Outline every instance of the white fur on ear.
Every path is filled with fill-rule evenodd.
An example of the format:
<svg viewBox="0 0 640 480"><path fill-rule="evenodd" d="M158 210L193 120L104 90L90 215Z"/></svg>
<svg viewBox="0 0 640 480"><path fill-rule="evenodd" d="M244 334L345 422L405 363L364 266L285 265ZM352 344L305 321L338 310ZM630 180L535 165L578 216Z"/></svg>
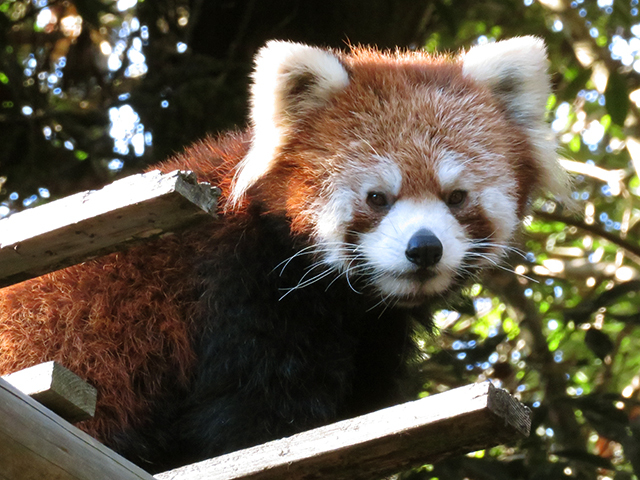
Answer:
<svg viewBox="0 0 640 480"><path fill-rule="evenodd" d="M328 51L301 44L279 41L270 41L259 52L256 58L251 91L251 111L250 116L254 133L252 145L247 155L239 165L230 197L230 206L237 205L248 188L269 171L288 129L307 112L326 103L334 94L347 86L349 82L348 74L339 59Z"/></svg>
<svg viewBox="0 0 640 480"><path fill-rule="evenodd" d="M512 119L524 129L534 150L543 174L541 186L560 198L567 199L569 195L569 184L567 174L559 164L556 151L557 146L553 133L545 120L546 105L550 92L549 78L547 73L548 63L545 45L541 39L530 36L526 36L473 47L467 52L461 55L464 75L472 78L479 83L487 86L506 108Z"/></svg>

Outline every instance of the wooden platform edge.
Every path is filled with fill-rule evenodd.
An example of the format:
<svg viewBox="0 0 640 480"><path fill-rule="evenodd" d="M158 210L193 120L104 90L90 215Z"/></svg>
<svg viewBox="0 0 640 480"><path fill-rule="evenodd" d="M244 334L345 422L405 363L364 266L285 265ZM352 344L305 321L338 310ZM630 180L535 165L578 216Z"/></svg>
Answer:
<svg viewBox="0 0 640 480"><path fill-rule="evenodd" d="M11 480L33 478L56 480L153 480L149 474L112 451L91 437L71 425L55 414L24 394L4 380L0 379L0 459L0 471L2 476Z"/></svg>
<svg viewBox="0 0 640 480"><path fill-rule="evenodd" d="M489 382L458 388L439 394L312 430L296 435L156 475L156 480L273 480L285 478L289 480L316 479L353 480L379 478L413 467L434 462L448 456L479 450L528 436L530 427L530 410L504 391L496 388Z"/></svg>
<svg viewBox="0 0 640 480"><path fill-rule="evenodd" d="M97 390L72 372L56 362L49 361L0 377L19 390L62 417L68 422L73 423L89 419L94 416L97 399Z"/></svg>
<svg viewBox="0 0 640 480"><path fill-rule="evenodd" d="M112 183L99 190L83 192L37 207L17 213L0 221L0 288L116 250L130 242L171 232L200 219L214 216L221 190L206 183L198 183L193 172L174 171L163 175L159 170L127 177Z"/></svg>

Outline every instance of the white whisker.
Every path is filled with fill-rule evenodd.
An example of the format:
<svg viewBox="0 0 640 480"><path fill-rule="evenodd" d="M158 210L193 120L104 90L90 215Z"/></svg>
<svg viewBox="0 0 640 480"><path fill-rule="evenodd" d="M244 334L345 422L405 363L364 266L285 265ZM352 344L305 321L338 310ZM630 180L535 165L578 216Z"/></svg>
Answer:
<svg viewBox="0 0 640 480"><path fill-rule="evenodd" d="M287 291L280 297L280 300L284 299L288 294L296 290L298 290L310 285L321 280L325 278L329 275L333 273L331 270L325 270L313 277L306 280L305 281L306 273L302 278L296 286L290 288L282 289Z"/></svg>
<svg viewBox="0 0 640 480"><path fill-rule="evenodd" d="M473 258L480 258L485 260L491 264L496 268L516 275L531 281L535 283L539 283L538 281L526 275L518 273L511 266L507 267L498 263L498 259L489 257L489 254L485 254L477 252L467 252L466 256ZM464 265L463 263L462 267L466 267L471 265Z"/></svg>

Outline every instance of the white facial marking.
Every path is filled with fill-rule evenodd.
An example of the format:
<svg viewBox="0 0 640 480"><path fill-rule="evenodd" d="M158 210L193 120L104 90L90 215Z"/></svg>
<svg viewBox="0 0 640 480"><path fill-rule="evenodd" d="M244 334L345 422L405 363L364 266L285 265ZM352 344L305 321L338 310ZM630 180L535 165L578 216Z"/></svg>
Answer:
<svg viewBox="0 0 640 480"><path fill-rule="evenodd" d="M339 270L343 270L346 266L348 262L343 246L345 231L353 216L354 194L351 190L339 189L331 193L328 201L320 206L320 212L317 218L315 232L315 244L319 245L323 253L322 257L324 262Z"/></svg>
<svg viewBox="0 0 640 480"><path fill-rule="evenodd" d="M347 270L351 261L353 248L345 248L344 239L347 229L353 218L353 206L365 200L369 191L385 192L397 197L402 181L402 175L396 163L385 157L372 155L373 162L368 167L366 171L355 171L350 175L341 175L334 178L330 184L332 189L326 199L320 200L315 231L315 243L321 246L324 262L341 271ZM354 192L354 183L358 186Z"/></svg>
<svg viewBox="0 0 640 480"><path fill-rule="evenodd" d="M487 216L488 216L495 228L494 237L494 242L500 243L509 241L512 237L514 231L519 223L517 216L517 204L515 199L497 187L488 187L483 190L480 195L480 202Z"/></svg>
<svg viewBox="0 0 640 480"><path fill-rule="evenodd" d="M376 191L387 193L395 197L399 194L402 183L402 174L396 163L389 158L377 155L371 156L377 163L371 166L371 170L368 174L368 177L363 178L360 190L361 198L366 198L367 192Z"/></svg>
<svg viewBox="0 0 640 480"><path fill-rule="evenodd" d="M459 182L459 180L464 170L464 166L462 162L458 161L453 154L448 154L443 156L438 163L437 172L439 182L442 188L447 189L453 189Z"/></svg>
<svg viewBox="0 0 640 480"><path fill-rule="evenodd" d="M450 286L463 261L464 256L470 245L463 229L444 204L438 200L415 201L411 200L399 200L393 206L381 223L372 231L362 235L361 250L368 264L375 268L374 283L383 295L400 296L417 296L441 293ZM435 276L423 282L418 281L409 275L416 271L416 266L406 258L406 251L409 240L417 232L423 229L430 230L439 239L443 246L443 256L435 267Z"/></svg>

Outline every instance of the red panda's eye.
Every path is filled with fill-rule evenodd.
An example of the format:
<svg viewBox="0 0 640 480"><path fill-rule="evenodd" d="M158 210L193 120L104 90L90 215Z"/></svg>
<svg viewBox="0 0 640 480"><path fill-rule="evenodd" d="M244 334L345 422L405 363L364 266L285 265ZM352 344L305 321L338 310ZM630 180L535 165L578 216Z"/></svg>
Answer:
<svg viewBox="0 0 640 480"><path fill-rule="evenodd" d="M373 208L380 209L389 207L390 203L387 195L381 192L369 192L367 196L367 204Z"/></svg>
<svg viewBox="0 0 640 480"><path fill-rule="evenodd" d="M454 207L458 207L463 204L467 197L467 192L463 190L454 190L447 199L447 205Z"/></svg>

